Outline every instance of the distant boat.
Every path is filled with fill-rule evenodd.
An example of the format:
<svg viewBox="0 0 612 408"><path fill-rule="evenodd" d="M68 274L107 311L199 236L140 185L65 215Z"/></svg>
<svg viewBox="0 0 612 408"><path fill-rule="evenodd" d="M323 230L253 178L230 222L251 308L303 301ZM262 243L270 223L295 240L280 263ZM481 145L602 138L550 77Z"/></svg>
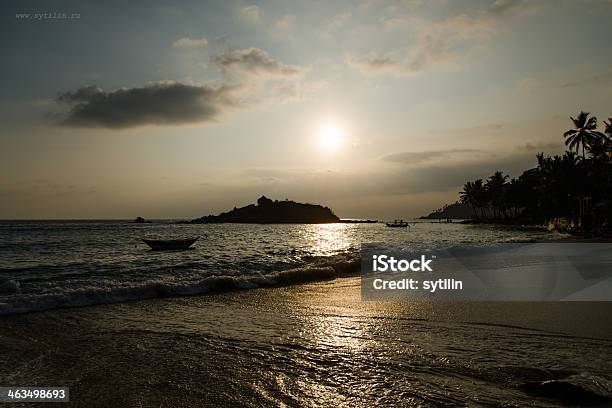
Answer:
<svg viewBox="0 0 612 408"><path fill-rule="evenodd" d="M386 223L387 228L388 227L397 228L407 228L409 224L406 222L400 219L401 220L395 220L391 223Z"/></svg>
<svg viewBox="0 0 612 408"><path fill-rule="evenodd" d="M341 219L340 222L343 223L354 223L358 224L363 223L378 223L378 220L362 219Z"/></svg>
<svg viewBox="0 0 612 408"><path fill-rule="evenodd" d="M158 239L142 239L151 249L155 251L168 250L181 250L188 249L200 238L199 236L194 238L178 239L170 239L166 240Z"/></svg>

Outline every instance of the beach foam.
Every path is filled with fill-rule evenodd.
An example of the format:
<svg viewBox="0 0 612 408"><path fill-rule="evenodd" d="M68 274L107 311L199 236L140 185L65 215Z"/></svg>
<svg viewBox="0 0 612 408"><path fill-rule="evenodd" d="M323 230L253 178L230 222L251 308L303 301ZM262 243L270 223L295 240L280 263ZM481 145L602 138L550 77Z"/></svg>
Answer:
<svg viewBox="0 0 612 408"><path fill-rule="evenodd" d="M55 287L47 289L45 293L18 294L19 282L11 281L0 283L0 294L12 294L0 306L0 315L5 315L44 311L49 309L75 307L157 298L181 296L189 296L266 287L283 286L334 279L339 276L346 276L359 273L359 259L341 259L335 261L331 259L320 263L302 267L283 270L266 274L259 274L235 276L225 275L213 275L194 281L182 281L173 276L129 283L119 283L115 286L109 286L107 282L76 288Z"/></svg>

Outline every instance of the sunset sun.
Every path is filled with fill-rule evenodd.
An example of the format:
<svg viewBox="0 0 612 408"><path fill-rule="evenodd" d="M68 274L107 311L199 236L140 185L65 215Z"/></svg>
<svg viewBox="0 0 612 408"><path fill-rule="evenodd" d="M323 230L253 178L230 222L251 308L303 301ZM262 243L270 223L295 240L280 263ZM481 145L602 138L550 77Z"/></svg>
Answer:
<svg viewBox="0 0 612 408"><path fill-rule="evenodd" d="M317 133L318 142L320 147L324 150L330 152L336 151L342 144L345 137L344 130L337 125L333 123L324 123L318 128Z"/></svg>

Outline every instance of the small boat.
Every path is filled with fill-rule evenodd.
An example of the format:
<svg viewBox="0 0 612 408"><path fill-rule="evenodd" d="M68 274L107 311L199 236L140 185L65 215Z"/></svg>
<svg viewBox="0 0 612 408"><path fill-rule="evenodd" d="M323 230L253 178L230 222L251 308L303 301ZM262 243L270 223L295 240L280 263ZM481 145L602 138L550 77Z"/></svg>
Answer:
<svg viewBox="0 0 612 408"><path fill-rule="evenodd" d="M194 238L174 239L163 240L161 239L142 239L151 249L155 251L168 250L183 250L188 249L200 238L199 236Z"/></svg>
<svg viewBox="0 0 612 408"><path fill-rule="evenodd" d="M399 219L401 220L395 220L391 223L386 223L387 228L388 227L397 228L406 228L409 226L408 222L404 222L406 221Z"/></svg>

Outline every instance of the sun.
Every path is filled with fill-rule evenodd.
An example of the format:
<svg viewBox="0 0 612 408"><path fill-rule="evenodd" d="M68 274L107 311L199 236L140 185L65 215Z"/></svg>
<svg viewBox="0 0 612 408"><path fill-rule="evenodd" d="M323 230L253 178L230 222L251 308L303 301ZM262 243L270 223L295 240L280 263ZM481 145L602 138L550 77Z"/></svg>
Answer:
<svg viewBox="0 0 612 408"><path fill-rule="evenodd" d="M345 137L343 129L337 125L333 123L323 123L319 128L317 132L317 136L320 147L324 150L330 152L337 150L341 145Z"/></svg>

